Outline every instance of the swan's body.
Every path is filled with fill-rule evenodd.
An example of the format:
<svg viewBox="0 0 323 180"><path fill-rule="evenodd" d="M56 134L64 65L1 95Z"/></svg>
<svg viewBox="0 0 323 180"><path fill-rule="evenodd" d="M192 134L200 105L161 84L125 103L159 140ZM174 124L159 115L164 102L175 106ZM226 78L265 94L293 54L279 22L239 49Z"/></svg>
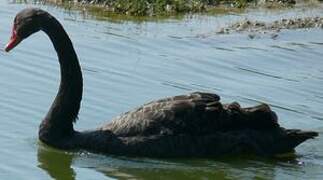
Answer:
<svg viewBox="0 0 323 180"><path fill-rule="evenodd" d="M71 41L60 23L52 16L46 12L39 9L26 9L17 14L14 24L13 33L10 41L6 47L6 51L13 49L19 42L35 32L42 30L49 36L57 52L61 71L61 81L58 93L49 111L40 125L39 138L42 142L58 148L67 149L83 149L96 152L123 155L161 157L196 157L215 156L224 154L248 152L263 155L270 155L292 151L297 145L318 135L316 132L296 130L289 130L279 127L276 114L265 104L250 108L241 108L238 103L223 105L219 102L220 97L215 94L196 92L192 94L172 97L150 102L134 110L123 114L113 119L111 123L92 131L80 132L74 130L73 126L78 114L82 97L82 75L79 63Z"/></svg>

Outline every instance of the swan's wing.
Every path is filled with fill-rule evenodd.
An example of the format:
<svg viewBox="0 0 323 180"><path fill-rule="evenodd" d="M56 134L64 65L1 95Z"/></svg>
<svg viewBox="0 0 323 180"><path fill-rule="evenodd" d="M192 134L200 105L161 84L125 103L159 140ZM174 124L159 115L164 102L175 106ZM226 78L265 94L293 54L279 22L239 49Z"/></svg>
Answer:
<svg viewBox="0 0 323 180"><path fill-rule="evenodd" d="M171 97L150 102L132 111L127 112L113 119L111 123L101 128L101 130L109 130L119 136L142 136L156 134L196 134L207 133L210 128L210 122L213 127L212 116L216 116L220 113L216 112L223 107L219 104L220 97L216 94L196 92L191 94Z"/></svg>

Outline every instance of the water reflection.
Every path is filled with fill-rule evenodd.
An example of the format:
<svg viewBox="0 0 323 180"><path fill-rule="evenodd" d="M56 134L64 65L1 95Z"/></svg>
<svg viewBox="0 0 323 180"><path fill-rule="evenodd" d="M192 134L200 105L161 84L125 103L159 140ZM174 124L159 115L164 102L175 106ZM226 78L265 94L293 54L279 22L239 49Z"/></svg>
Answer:
<svg viewBox="0 0 323 180"><path fill-rule="evenodd" d="M289 156L288 158L272 159L266 159L252 156L232 157L224 157L217 159L159 159L137 158L115 157L86 153L69 153L51 148L41 143L38 148L38 167L45 171L51 178L72 180L77 178L78 171L73 168L80 169L89 169L99 173L109 178L126 179L183 179L187 180L192 179L228 179L249 178L271 179L275 178L277 168L281 170L285 169L291 172L296 172L300 169L294 164L303 165L296 160L296 156Z"/></svg>
<svg viewBox="0 0 323 180"><path fill-rule="evenodd" d="M70 153L53 149L41 143L38 148L38 160L39 164L38 167L45 171L49 176L55 179L63 179L72 180L77 178L77 174L73 168L73 162L79 166L92 169L108 177L112 177L120 179L127 179L131 178L138 179L154 179L158 176L158 179L195 179L201 177L201 175L206 178L211 177L215 177L221 179L226 179L227 177L225 170L221 169L216 169L212 167L205 168L205 163L200 160L191 160L186 163L182 160L160 160L136 158L110 157L99 155L90 154ZM186 164L190 162L190 165Z"/></svg>
<svg viewBox="0 0 323 180"><path fill-rule="evenodd" d="M68 153L50 148L43 144L38 146L38 163L39 161L38 167L44 170L48 175L54 179L74 180L76 175L74 170L71 166L74 155L72 153Z"/></svg>

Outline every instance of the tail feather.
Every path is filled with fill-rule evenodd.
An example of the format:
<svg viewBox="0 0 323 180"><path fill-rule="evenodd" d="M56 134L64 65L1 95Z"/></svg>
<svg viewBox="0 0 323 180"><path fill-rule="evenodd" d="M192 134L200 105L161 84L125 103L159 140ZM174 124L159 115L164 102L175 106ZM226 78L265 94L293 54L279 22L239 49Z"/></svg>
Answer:
<svg viewBox="0 0 323 180"><path fill-rule="evenodd" d="M281 148L277 149L279 152L277 153L282 153L287 152L294 149L297 146L305 141L309 139L313 139L319 135L319 133L314 131L305 131L298 129L285 129L285 137L287 138L284 138L285 140L281 142Z"/></svg>
<svg viewBox="0 0 323 180"><path fill-rule="evenodd" d="M320 133L313 131L305 131L298 129L287 129L280 127L275 130L263 131L263 136L260 135L256 136L256 146L260 144L259 149L265 154L272 154L270 155L285 153L291 152L299 145L309 139L312 139L320 135L318 134ZM267 145L272 144L269 146Z"/></svg>
<svg viewBox="0 0 323 180"><path fill-rule="evenodd" d="M287 129L286 132L287 136L292 139L296 141L300 141L300 143L308 139L312 139L318 136L319 135L318 132L312 131L305 131L298 129Z"/></svg>

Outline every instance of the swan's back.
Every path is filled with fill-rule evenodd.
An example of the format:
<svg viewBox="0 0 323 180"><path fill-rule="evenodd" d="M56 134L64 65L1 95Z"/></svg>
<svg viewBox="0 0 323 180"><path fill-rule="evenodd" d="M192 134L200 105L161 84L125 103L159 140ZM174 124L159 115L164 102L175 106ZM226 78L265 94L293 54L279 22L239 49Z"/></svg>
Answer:
<svg viewBox="0 0 323 180"><path fill-rule="evenodd" d="M143 136L164 134L193 133L197 133L198 129L193 130L194 123L200 123L200 125L207 122L203 122L206 118L201 118L199 122L195 122L197 117L202 117L205 112L207 107L213 104L217 104L220 98L216 94L200 93L196 92L188 95L175 96L154 101L145 104L140 107L125 113L113 119L111 123L102 128L104 129L108 129L119 136ZM198 126L197 128L203 128L203 126Z"/></svg>
<svg viewBox="0 0 323 180"><path fill-rule="evenodd" d="M102 130L110 130L116 135L122 137L140 136L159 135L177 135L181 134L190 135L200 135L213 134L218 131L224 131L241 128L255 128L257 124L261 124L265 128L270 128L278 126L276 119L269 114L267 119L262 117L251 125L250 115L247 112L242 110L239 105L234 104L232 105L224 106L219 102L220 98L219 95L207 93L196 92L191 94L172 97L150 102L132 111L127 112L113 119L111 123L103 127ZM268 114L272 113L269 108Z"/></svg>

